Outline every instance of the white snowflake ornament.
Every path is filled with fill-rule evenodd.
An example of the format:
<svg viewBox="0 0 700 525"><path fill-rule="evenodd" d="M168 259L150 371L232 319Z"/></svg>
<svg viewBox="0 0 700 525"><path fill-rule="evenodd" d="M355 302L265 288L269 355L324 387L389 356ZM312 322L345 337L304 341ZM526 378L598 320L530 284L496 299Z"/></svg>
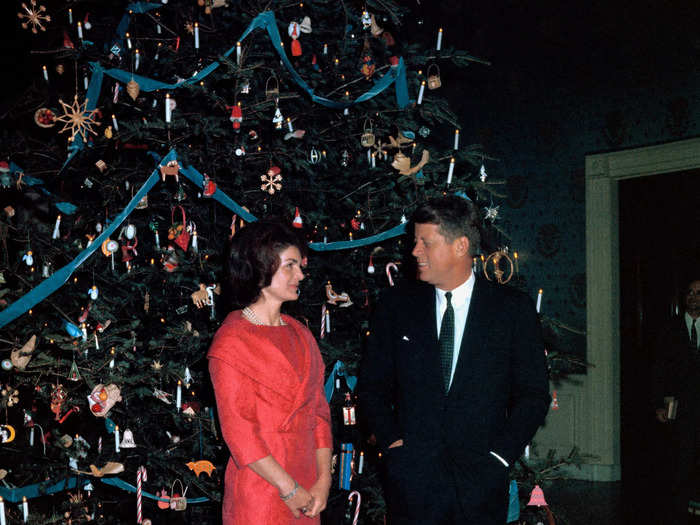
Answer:
<svg viewBox="0 0 700 525"><path fill-rule="evenodd" d="M499 206L495 206L491 205L484 208L485 212L485 220L489 220L493 223L498 218L499 210Z"/></svg>

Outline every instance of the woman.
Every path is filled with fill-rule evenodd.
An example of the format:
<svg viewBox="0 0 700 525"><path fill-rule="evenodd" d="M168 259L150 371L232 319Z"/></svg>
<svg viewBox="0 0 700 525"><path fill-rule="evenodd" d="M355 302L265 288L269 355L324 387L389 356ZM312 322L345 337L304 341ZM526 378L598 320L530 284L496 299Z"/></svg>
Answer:
<svg viewBox="0 0 700 525"><path fill-rule="evenodd" d="M223 525L277 525L294 522L303 515L320 524L319 514L325 508L331 481L330 466L332 445L329 408L322 392L324 365L313 335L303 325L279 311L283 302L297 300L299 293L299 283L304 277L302 270L305 248L291 228L278 222L262 221L247 225L233 237L229 260L230 282L234 303L245 307L230 313L215 335L208 354L210 375L214 386L222 432L231 454L226 470L223 506Z"/></svg>

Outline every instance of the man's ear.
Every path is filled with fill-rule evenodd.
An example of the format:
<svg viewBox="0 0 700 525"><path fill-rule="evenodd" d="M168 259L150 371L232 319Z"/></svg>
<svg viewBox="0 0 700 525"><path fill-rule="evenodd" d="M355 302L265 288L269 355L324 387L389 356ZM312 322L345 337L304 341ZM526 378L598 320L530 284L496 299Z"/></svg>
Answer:
<svg viewBox="0 0 700 525"><path fill-rule="evenodd" d="M457 256L467 256L469 253L469 239L465 236L460 236L455 241L455 245L457 252Z"/></svg>

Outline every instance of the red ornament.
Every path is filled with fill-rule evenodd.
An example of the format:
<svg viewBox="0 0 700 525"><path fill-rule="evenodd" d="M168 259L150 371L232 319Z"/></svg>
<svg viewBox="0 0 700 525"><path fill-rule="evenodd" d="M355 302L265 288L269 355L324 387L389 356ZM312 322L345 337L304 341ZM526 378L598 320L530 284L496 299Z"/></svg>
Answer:
<svg viewBox="0 0 700 525"><path fill-rule="evenodd" d="M209 177L207 174L204 174L202 187L203 189L203 195L206 197L210 197L216 192L217 186Z"/></svg>
<svg viewBox="0 0 700 525"><path fill-rule="evenodd" d="M241 125L243 119L241 107L237 104L233 106L227 106L227 109L231 109L231 114L229 119L233 124L233 129L239 132Z"/></svg>
<svg viewBox="0 0 700 525"><path fill-rule="evenodd" d="M63 47L67 49L74 49L74 47L75 47L68 34L64 29L63 43Z"/></svg>
<svg viewBox="0 0 700 525"><path fill-rule="evenodd" d="M303 222L298 207L296 207L295 210L295 216L293 221L292 224L293 227L299 229L303 228Z"/></svg>

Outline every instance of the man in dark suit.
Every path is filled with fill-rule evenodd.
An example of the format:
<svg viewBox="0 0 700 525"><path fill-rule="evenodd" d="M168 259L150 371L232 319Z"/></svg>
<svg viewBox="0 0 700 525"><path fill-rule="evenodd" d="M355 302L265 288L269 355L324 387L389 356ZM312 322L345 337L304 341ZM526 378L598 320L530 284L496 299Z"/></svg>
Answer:
<svg viewBox="0 0 700 525"><path fill-rule="evenodd" d="M415 237L413 254L417 262L420 283L389 289L376 309L358 385L359 398L386 465L385 491L391 524L418 524L503 525L506 519L508 496L508 472L545 418L550 401L544 351L538 319L531 300L516 290L476 278L472 271L472 258L479 251L480 237L478 212L472 202L456 195L428 201L414 212Z"/></svg>
<svg viewBox="0 0 700 525"><path fill-rule="evenodd" d="M662 450L659 456L664 459L667 481L663 485L669 501L665 518L676 524L687 523L689 516L687 510L689 500L698 497L698 463L700 457L700 352L698 345L700 326L700 280L691 281L686 290L684 315L675 318L660 331L656 351L656 363L654 369L654 396L657 420L664 425Z"/></svg>

